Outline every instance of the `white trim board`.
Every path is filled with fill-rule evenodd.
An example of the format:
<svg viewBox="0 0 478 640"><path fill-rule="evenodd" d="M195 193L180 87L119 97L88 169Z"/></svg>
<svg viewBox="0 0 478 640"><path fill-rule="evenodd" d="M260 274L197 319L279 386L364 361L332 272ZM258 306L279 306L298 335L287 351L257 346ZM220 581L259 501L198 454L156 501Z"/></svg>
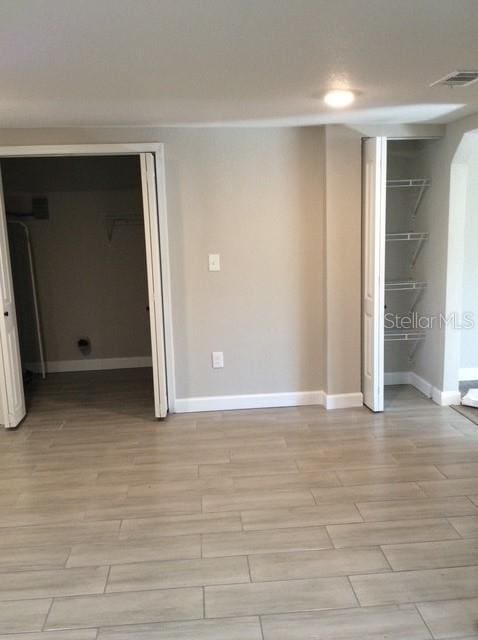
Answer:
<svg viewBox="0 0 478 640"><path fill-rule="evenodd" d="M436 388L433 388L432 398L434 402L441 406L457 405L461 405L461 393L458 391L442 391Z"/></svg>
<svg viewBox="0 0 478 640"><path fill-rule="evenodd" d="M400 371L398 372L391 372L385 373L384 382L386 386L395 385L410 385L414 387L426 396L431 398L433 394L433 385L419 376L415 373L410 371Z"/></svg>
<svg viewBox="0 0 478 640"><path fill-rule="evenodd" d="M0 157L14 157L33 156L37 157L60 156L104 155L111 155L138 154L147 152L151 152L155 153L161 151L162 143L99 143L87 144L33 145L4 145L0 146Z"/></svg>
<svg viewBox="0 0 478 640"><path fill-rule="evenodd" d="M324 394L324 405L327 410L350 408L363 406L363 394L359 391L354 393L334 394Z"/></svg>
<svg viewBox="0 0 478 640"><path fill-rule="evenodd" d="M478 380L478 368L460 368L459 373L459 381L471 381Z"/></svg>
<svg viewBox="0 0 478 640"><path fill-rule="evenodd" d="M385 373L385 385L398 385L407 384L413 386L427 397L432 399L435 403L441 406L447 406L461 403L461 395L459 391L444 391L440 390L413 372L407 371L400 371L398 372L391 372Z"/></svg>
<svg viewBox="0 0 478 640"><path fill-rule="evenodd" d="M177 413L183 413L207 411L218 411L263 408L275 408L312 405L323 406L327 409L334 409L363 406L363 400L362 393L352 393L328 395L322 390L315 391L290 392L280 393L258 394L231 395L183 398L176 398L175 409Z"/></svg>
<svg viewBox="0 0 478 640"><path fill-rule="evenodd" d="M46 368L48 373L65 372L90 371L137 368L152 367L152 359L149 355L145 357L120 357L114 358L92 359L87 358L80 360L50 361L46 361ZM30 370L37 373L41 372L41 364L37 362L35 363L25 363L25 367Z"/></svg>

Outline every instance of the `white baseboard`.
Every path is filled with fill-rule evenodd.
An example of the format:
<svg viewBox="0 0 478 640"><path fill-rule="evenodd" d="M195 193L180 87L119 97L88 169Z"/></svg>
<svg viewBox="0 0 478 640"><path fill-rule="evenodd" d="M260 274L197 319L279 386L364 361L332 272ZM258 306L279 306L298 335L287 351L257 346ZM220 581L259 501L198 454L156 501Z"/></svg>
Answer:
<svg viewBox="0 0 478 640"><path fill-rule="evenodd" d="M182 398L177 398L175 402L175 412L182 413L208 411L218 411L263 408L274 408L311 405L323 406L327 409L335 409L351 407L358 407L363 405L362 393L352 393L328 395L321 391L312 391L281 393L236 395Z"/></svg>
<svg viewBox="0 0 478 640"><path fill-rule="evenodd" d="M176 398L175 405L175 411L179 413L228 410L283 407L307 405L323 405L324 401L322 391L307 391L301 392L258 394L231 395L181 398Z"/></svg>
<svg viewBox="0 0 478 640"><path fill-rule="evenodd" d="M445 406L461 403L461 395L459 391L442 391L435 387L430 383L413 372L393 372L385 373L385 385L409 384L414 387L426 396L430 398L437 404L441 406Z"/></svg>
<svg viewBox="0 0 478 640"><path fill-rule="evenodd" d="M119 357L117 358L89 359L85 358L81 360L49 361L46 362L46 368L48 373L65 372L90 371L151 367L152 365L152 357ZM37 373L41 372L40 363L36 362L34 363L25 363L25 367L30 370Z"/></svg>
<svg viewBox="0 0 478 640"><path fill-rule="evenodd" d="M427 381L413 372L409 372L409 383L426 396L432 399L434 389L432 384Z"/></svg>
<svg viewBox="0 0 478 640"><path fill-rule="evenodd" d="M413 372L409 371L399 371L397 372L387 372L384 376L384 383L386 386L391 385L396 385L407 384L414 387L426 396L432 398L433 387L430 383Z"/></svg>
<svg viewBox="0 0 478 640"><path fill-rule="evenodd" d="M441 406L457 405L461 404L461 393L458 391L442 391L436 388L433 388L433 393L432 398L435 402Z"/></svg>
<svg viewBox="0 0 478 640"><path fill-rule="evenodd" d="M324 400L324 405L327 410L360 407L363 405L363 395L360 391L355 393L333 394L325 394Z"/></svg>
<svg viewBox="0 0 478 640"><path fill-rule="evenodd" d="M459 373L459 381L469 381L478 380L478 368L460 368Z"/></svg>

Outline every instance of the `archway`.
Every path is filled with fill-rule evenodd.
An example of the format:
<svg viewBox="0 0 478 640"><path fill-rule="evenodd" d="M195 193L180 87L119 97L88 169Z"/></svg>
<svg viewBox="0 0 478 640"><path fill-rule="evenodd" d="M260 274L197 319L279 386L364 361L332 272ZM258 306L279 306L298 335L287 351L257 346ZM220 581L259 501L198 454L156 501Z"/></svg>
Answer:
<svg viewBox="0 0 478 640"><path fill-rule="evenodd" d="M478 293L477 288L478 274L478 196L478 129L464 134L451 163L448 238L446 299L446 318L444 356L444 389L459 392L460 379L478 379Z"/></svg>

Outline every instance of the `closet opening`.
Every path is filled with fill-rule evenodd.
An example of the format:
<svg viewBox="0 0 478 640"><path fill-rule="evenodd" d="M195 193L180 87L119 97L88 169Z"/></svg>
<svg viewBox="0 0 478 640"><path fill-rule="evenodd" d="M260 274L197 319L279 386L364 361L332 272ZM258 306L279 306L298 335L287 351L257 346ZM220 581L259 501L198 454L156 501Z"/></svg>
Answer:
<svg viewBox="0 0 478 640"><path fill-rule="evenodd" d="M50 412L81 418L87 410L90 417L121 419L158 417L153 366L153 351L157 337L151 330L152 271L149 208L157 203L145 181L146 154L6 158L1 160L4 210L15 304L11 315L16 315L21 376L27 411L34 421L48 418Z"/></svg>
<svg viewBox="0 0 478 640"><path fill-rule="evenodd" d="M384 409L389 410L402 407L417 408L431 401L420 384L420 357L423 345L427 338L427 332L431 329L427 303L430 267L428 258L427 245L433 232L428 207L430 192L433 187L424 153L433 140L389 140L387 145L386 212L385 241L385 292L384 315Z"/></svg>
<svg viewBox="0 0 478 640"><path fill-rule="evenodd" d="M429 303L429 283L433 268L428 256L427 245L433 238L432 212L430 205L430 194L433 189L429 150L435 141L430 139L390 140L383 137L364 140L363 167L364 218L363 233L363 387L365 404L374 411L402 409L419 409L421 405L431 403L432 387L422 378L425 367L426 352L423 348L429 331L435 330Z"/></svg>

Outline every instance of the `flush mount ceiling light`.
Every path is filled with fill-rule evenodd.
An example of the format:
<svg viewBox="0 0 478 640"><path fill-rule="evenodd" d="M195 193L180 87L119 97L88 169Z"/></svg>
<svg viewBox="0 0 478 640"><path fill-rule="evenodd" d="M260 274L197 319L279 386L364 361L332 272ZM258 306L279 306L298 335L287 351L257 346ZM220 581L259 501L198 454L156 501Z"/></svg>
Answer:
<svg viewBox="0 0 478 640"><path fill-rule="evenodd" d="M332 90L327 92L324 97L324 102L329 106L335 108L343 108L348 106L353 103L355 99L355 95L353 91L347 90L338 90Z"/></svg>

